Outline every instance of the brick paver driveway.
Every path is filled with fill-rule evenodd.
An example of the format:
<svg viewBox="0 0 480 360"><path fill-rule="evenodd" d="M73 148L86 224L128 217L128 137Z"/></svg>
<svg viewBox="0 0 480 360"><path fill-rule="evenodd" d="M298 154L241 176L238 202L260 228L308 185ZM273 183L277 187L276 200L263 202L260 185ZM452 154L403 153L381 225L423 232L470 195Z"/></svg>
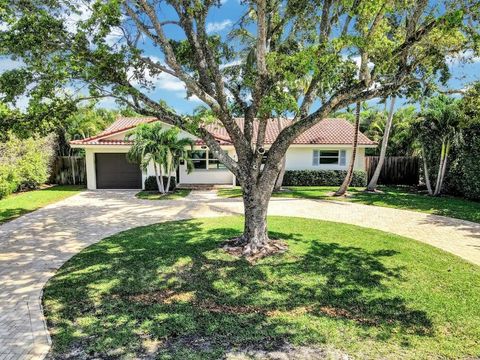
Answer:
<svg viewBox="0 0 480 360"><path fill-rule="evenodd" d="M152 201L135 199L133 191L105 191L91 192L87 191L19 218L0 226L0 360L11 359L42 359L49 350L49 337L45 327L41 306L41 291L46 282L62 264L81 249L110 235L129 228L170 220L238 214L243 210L240 199L218 199L214 192L194 192L184 200L168 201ZM314 218L349 223L386 231L413 238L436 246L480 265L480 224L421 213L342 202L274 198L270 205L270 214Z"/></svg>

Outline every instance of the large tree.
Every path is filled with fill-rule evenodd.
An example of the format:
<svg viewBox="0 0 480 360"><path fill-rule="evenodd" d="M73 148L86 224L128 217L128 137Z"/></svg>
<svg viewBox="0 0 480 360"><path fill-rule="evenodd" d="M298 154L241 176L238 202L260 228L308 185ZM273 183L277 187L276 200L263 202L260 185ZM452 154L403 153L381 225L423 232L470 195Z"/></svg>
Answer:
<svg viewBox="0 0 480 360"><path fill-rule="evenodd" d="M15 86L1 86L9 100L27 91L33 100L53 98L59 93L58 89L80 84L90 91L88 96L111 96L142 114L153 115L201 137L219 160L235 175L242 187L245 210L245 224L243 236L245 254L256 253L268 247L267 218L268 203L288 147L301 134L330 114L349 105L375 98L413 93L435 80L447 81L449 75L447 63L449 56L478 50L472 43L478 39L479 0L449 0L434 2L426 0L258 0L242 2L243 11L228 38L207 32L207 19L222 9L222 0L36 0L4 1L0 36L1 51L22 58L23 68L2 74L0 85L10 82ZM179 115L161 100L151 96L152 80L165 73L184 82L188 96L197 96L209 109L192 116ZM292 124L284 128L271 146L263 166L266 126L269 119L288 114L293 118ZM236 151L236 158L229 156L203 125L213 119L224 126ZM245 118L243 127L233 118L239 113ZM71 18L79 20L72 25Z"/></svg>

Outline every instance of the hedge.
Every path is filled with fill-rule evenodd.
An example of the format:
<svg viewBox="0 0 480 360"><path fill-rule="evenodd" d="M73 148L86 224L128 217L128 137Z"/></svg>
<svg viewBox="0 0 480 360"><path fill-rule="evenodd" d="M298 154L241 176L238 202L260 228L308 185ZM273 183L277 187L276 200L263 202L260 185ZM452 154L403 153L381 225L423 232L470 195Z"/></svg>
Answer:
<svg viewBox="0 0 480 360"><path fill-rule="evenodd" d="M155 176L149 176L145 181L145 190L148 191L159 191ZM174 190L176 187L176 178L172 176L171 179L170 187L170 191ZM165 188L167 186L168 178L167 176L163 176L163 182Z"/></svg>
<svg viewBox="0 0 480 360"><path fill-rule="evenodd" d="M445 180L445 191L453 195L465 197L466 199L480 201L480 124L475 124L463 130L462 140L459 144L455 144L449 157L449 165Z"/></svg>
<svg viewBox="0 0 480 360"><path fill-rule="evenodd" d="M338 186L342 184L347 172L344 170L286 170L283 182L283 186ZM363 187L367 185L367 175L365 171L356 170L353 175L351 186L358 187Z"/></svg>

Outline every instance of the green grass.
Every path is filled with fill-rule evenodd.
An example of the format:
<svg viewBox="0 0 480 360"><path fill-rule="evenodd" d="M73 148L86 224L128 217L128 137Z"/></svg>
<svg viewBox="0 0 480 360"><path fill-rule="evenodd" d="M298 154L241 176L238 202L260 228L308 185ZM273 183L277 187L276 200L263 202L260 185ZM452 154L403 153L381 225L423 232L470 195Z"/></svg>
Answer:
<svg viewBox="0 0 480 360"><path fill-rule="evenodd" d="M115 358L143 358L147 354L156 359L221 359L227 352L242 349L277 349L287 344L334 348L358 358L418 359L475 358L480 355L480 268L433 247L404 237L350 225L308 219L273 217L269 219L270 237L286 239L289 251L262 259L254 265L225 253L220 246L223 240L240 235L243 224L241 216L164 223L134 229L114 235L84 250L65 264L45 286L43 303L53 342L53 356L61 360L74 350L78 357Z"/></svg>
<svg viewBox="0 0 480 360"><path fill-rule="evenodd" d="M81 186L67 185L62 185L58 186L55 186L40 190L35 190L13 194L1 200L0 201L0 224L14 219L26 213L31 212L47 205L61 200L78 193L85 189Z"/></svg>
<svg viewBox="0 0 480 360"><path fill-rule="evenodd" d="M136 194L136 197L141 199L152 200L178 200L188 196L191 191L190 189L177 189L172 192L164 195L156 191L142 191Z"/></svg>
<svg viewBox="0 0 480 360"><path fill-rule="evenodd" d="M363 188L349 188L349 197L334 197L330 195L338 189L338 187L316 186L306 187L288 187L289 191L285 191L273 194L274 197L301 198L357 202L357 203L410 210L451 217L480 223L480 202L476 202L454 197L448 196L433 197L407 188L397 187L379 187L383 193L365 193ZM232 189L218 189L219 196L229 198L242 196L240 188Z"/></svg>

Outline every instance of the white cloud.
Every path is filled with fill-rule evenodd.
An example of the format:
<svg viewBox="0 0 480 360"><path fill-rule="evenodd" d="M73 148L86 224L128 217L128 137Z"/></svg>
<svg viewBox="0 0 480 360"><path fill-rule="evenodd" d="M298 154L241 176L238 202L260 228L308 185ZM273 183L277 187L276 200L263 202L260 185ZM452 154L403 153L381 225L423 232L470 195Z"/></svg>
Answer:
<svg viewBox="0 0 480 360"><path fill-rule="evenodd" d="M0 57L0 73L2 73L6 71L20 68L24 65L23 61L19 60L15 60L9 57Z"/></svg>
<svg viewBox="0 0 480 360"><path fill-rule="evenodd" d="M111 31L106 37L105 39L106 43L110 46L113 46L118 44L121 43L124 36L123 32L122 31L119 27L113 27Z"/></svg>
<svg viewBox="0 0 480 360"><path fill-rule="evenodd" d="M450 65L456 65L468 63L479 63L480 61L480 56L475 56L473 51L471 50L467 50L452 56L447 57L447 63Z"/></svg>
<svg viewBox="0 0 480 360"><path fill-rule="evenodd" d="M220 69L223 69L228 68L233 66L237 66L242 64L242 61L240 60L236 60L226 63L220 65Z"/></svg>
<svg viewBox="0 0 480 360"><path fill-rule="evenodd" d="M92 14L92 10L87 3L81 0L77 0L73 2L78 13L70 12L65 11L64 21L67 31L72 32L70 33L75 33L80 22L84 21L90 18Z"/></svg>
<svg viewBox="0 0 480 360"><path fill-rule="evenodd" d="M231 20L227 19L220 22L211 22L207 24L206 29L206 30L208 33L219 32L225 29L233 24L233 23Z"/></svg>

